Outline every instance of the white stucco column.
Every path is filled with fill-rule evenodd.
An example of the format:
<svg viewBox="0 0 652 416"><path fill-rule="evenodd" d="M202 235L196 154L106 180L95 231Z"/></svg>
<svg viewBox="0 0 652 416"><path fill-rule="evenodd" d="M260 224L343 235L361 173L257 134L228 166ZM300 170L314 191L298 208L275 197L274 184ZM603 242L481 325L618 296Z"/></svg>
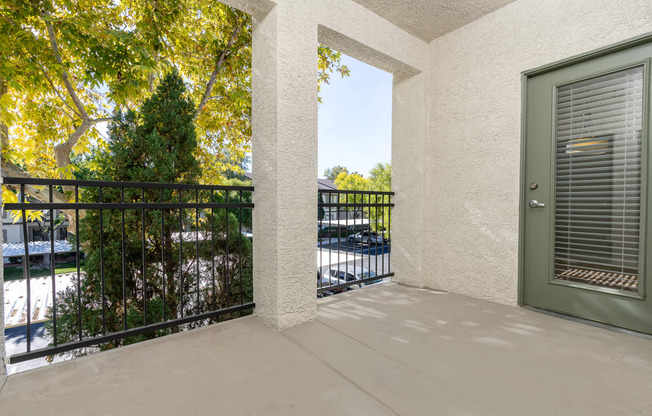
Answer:
<svg viewBox="0 0 652 416"><path fill-rule="evenodd" d="M254 258L254 289L255 313L274 329L282 330L316 318L317 162L318 153L317 130L317 25L307 2L280 2L263 19L256 19L253 32L252 69L253 105L252 169L254 192L253 234Z"/></svg>
<svg viewBox="0 0 652 416"><path fill-rule="evenodd" d="M392 187L395 194L394 200L395 206L392 212L392 264L395 274L393 281L404 284L420 287L424 287L423 251L428 239L437 238L431 233L437 230L426 230L424 216L428 215L426 192L427 165L425 157L427 146L427 73L422 73L402 79L395 78L393 90L392 157Z"/></svg>

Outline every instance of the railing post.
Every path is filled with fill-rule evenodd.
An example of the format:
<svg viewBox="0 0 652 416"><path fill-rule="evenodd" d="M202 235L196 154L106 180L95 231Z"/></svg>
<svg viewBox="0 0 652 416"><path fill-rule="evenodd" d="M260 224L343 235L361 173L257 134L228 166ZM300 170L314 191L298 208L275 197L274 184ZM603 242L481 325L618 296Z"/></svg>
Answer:
<svg viewBox="0 0 652 416"><path fill-rule="evenodd" d="M317 24L308 2L285 2L277 5L262 19L256 21L253 34L252 65L253 104L252 169L256 208L253 215L254 281L255 313L273 328L282 330L316 318L316 251L315 242L317 235L317 72Z"/></svg>

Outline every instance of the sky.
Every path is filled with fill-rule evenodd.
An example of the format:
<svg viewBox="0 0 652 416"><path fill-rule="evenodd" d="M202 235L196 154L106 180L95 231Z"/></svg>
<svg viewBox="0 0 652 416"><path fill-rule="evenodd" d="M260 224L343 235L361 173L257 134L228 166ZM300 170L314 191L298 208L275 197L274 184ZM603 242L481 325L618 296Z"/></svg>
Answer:
<svg viewBox="0 0 652 416"><path fill-rule="evenodd" d="M357 171L367 178L371 168L378 162L391 162L392 79L393 75L342 54L342 63L350 68L350 77L343 78L338 74L332 74L329 85L323 85L320 93L323 103L319 105L319 128L318 132L319 144L319 177L323 177L325 169L338 165L346 167L350 172Z"/></svg>

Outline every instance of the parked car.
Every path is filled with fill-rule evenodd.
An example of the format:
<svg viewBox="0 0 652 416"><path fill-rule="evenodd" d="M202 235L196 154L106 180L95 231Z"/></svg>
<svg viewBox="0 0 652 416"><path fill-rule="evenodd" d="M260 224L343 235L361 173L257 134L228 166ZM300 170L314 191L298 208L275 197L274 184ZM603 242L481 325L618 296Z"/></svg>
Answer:
<svg viewBox="0 0 652 416"><path fill-rule="evenodd" d="M333 268L325 272L323 278L318 271L318 288L340 285L341 284L365 279L377 276L376 273L365 268L360 267L356 267L355 270L350 266L342 265L341 269ZM354 289L355 287L362 288L363 282L358 284L353 284L345 288L334 289L332 292L337 293ZM364 285L374 284L382 281L382 279L372 280L373 281L364 282Z"/></svg>
<svg viewBox="0 0 652 416"><path fill-rule="evenodd" d="M390 243L389 232L385 231L382 231L378 232L378 235L383 238L383 240L385 244L389 244Z"/></svg>
<svg viewBox="0 0 652 416"><path fill-rule="evenodd" d="M333 225L332 226L326 225L322 225L319 229L318 234L319 238L343 238L347 235L347 231L345 226L341 226Z"/></svg>
<svg viewBox="0 0 652 416"><path fill-rule="evenodd" d="M363 244L376 245L376 244L380 245L388 243L383 238L383 237L379 235L375 232L370 231L366 231L361 233L357 233L348 237L347 242L358 242Z"/></svg>

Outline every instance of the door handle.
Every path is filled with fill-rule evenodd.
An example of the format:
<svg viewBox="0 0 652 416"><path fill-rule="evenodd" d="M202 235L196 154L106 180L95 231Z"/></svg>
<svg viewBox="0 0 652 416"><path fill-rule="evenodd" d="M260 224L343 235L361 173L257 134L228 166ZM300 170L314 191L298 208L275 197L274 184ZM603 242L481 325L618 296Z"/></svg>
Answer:
<svg viewBox="0 0 652 416"><path fill-rule="evenodd" d="M545 207L545 204L543 203L538 202L538 201L533 199L529 201L529 206L532 208L541 208Z"/></svg>

